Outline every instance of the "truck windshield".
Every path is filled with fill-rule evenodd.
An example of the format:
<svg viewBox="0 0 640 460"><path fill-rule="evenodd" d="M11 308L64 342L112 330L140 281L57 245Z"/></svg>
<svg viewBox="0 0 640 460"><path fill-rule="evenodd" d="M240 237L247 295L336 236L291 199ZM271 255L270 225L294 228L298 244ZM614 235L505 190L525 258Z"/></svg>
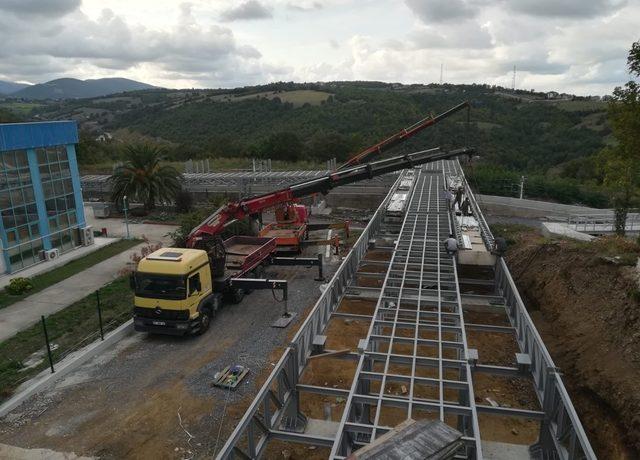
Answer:
<svg viewBox="0 0 640 460"><path fill-rule="evenodd" d="M136 273L136 295L141 297L152 298L159 298L175 300L186 299L186 289L184 277L165 275L160 275L144 273Z"/></svg>

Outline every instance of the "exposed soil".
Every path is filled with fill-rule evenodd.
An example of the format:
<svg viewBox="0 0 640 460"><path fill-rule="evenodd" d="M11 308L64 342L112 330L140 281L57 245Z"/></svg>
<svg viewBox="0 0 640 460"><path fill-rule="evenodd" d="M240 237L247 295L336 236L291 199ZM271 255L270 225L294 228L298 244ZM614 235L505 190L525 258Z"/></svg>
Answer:
<svg viewBox="0 0 640 460"><path fill-rule="evenodd" d="M211 330L201 337L184 338L138 334L119 343L114 351L98 357L63 379L54 389L35 396L0 421L0 442L29 448L44 447L58 451L110 458L151 458L160 459L211 458L222 445L241 417L280 356L283 349L304 319L320 294L318 285L305 267L275 269L269 276L290 279L292 288L289 293L289 310L299 312L295 322L285 330L270 328L269 324L281 315L282 305L274 302L270 291L255 291L239 305L224 308L212 323ZM247 366L252 370L236 391L222 390L211 385L214 373L227 365L235 363ZM330 275L335 268L335 263L326 268Z"/></svg>
<svg viewBox="0 0 640 460"><path fill-rule="evenodd" d="M566 241L546 241L530 232L520 232L516 238L517 244L508 251L508 262L515 280L538 330L557 365L563 372L563 378L582 423L599 458L640 458L640 305L638 299L637 273L631 264L635 263L640 249L632 242L615 238L604 238L592 243L578 243Z"/></svg>

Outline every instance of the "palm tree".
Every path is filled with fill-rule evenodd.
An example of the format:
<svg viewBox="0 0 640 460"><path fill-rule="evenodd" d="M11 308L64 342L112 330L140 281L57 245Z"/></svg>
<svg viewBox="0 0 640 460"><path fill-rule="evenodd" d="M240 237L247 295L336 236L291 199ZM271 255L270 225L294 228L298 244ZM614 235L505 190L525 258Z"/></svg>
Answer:
<svg viewBox="0 0 640 460"><path fill-rule="evenodd" d="M123 199L126 195L129 200L143 202L145 210L152 210L158 201L163 202L171 202L181 189L182 176L173 166L161 164L163 158L162 153L158 147L148 144L138 144L125 147L125 163L116 168L113 174L109 179L112 185L112 200L119 205L123 205Z"/></svg>

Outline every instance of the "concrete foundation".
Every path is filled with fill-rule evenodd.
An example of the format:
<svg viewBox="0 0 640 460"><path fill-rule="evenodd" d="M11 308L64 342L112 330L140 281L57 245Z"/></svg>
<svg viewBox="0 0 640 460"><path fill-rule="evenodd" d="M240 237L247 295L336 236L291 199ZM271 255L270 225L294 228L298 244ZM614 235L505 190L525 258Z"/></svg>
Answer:
<svg viewBox="0 0 640 460"><path fill-rule="evenodd" d="M591 235L584 233L578 232L570 228L566 224L555 222L543 222L542 225L542 234L546 237L555 237L568 238L580 241L592 241L595 237Z"/></svg>

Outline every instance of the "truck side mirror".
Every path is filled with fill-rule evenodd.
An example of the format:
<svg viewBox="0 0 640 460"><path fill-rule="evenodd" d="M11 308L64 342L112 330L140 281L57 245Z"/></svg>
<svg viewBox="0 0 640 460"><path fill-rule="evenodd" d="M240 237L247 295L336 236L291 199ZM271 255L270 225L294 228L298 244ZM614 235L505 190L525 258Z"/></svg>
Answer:
<svg viewBox="0 0 640 460"><path fill-rule="evenodd" d="M135 273L131 273L129 277L129 284L131 289L135 291L136 287Z"/></svg>

